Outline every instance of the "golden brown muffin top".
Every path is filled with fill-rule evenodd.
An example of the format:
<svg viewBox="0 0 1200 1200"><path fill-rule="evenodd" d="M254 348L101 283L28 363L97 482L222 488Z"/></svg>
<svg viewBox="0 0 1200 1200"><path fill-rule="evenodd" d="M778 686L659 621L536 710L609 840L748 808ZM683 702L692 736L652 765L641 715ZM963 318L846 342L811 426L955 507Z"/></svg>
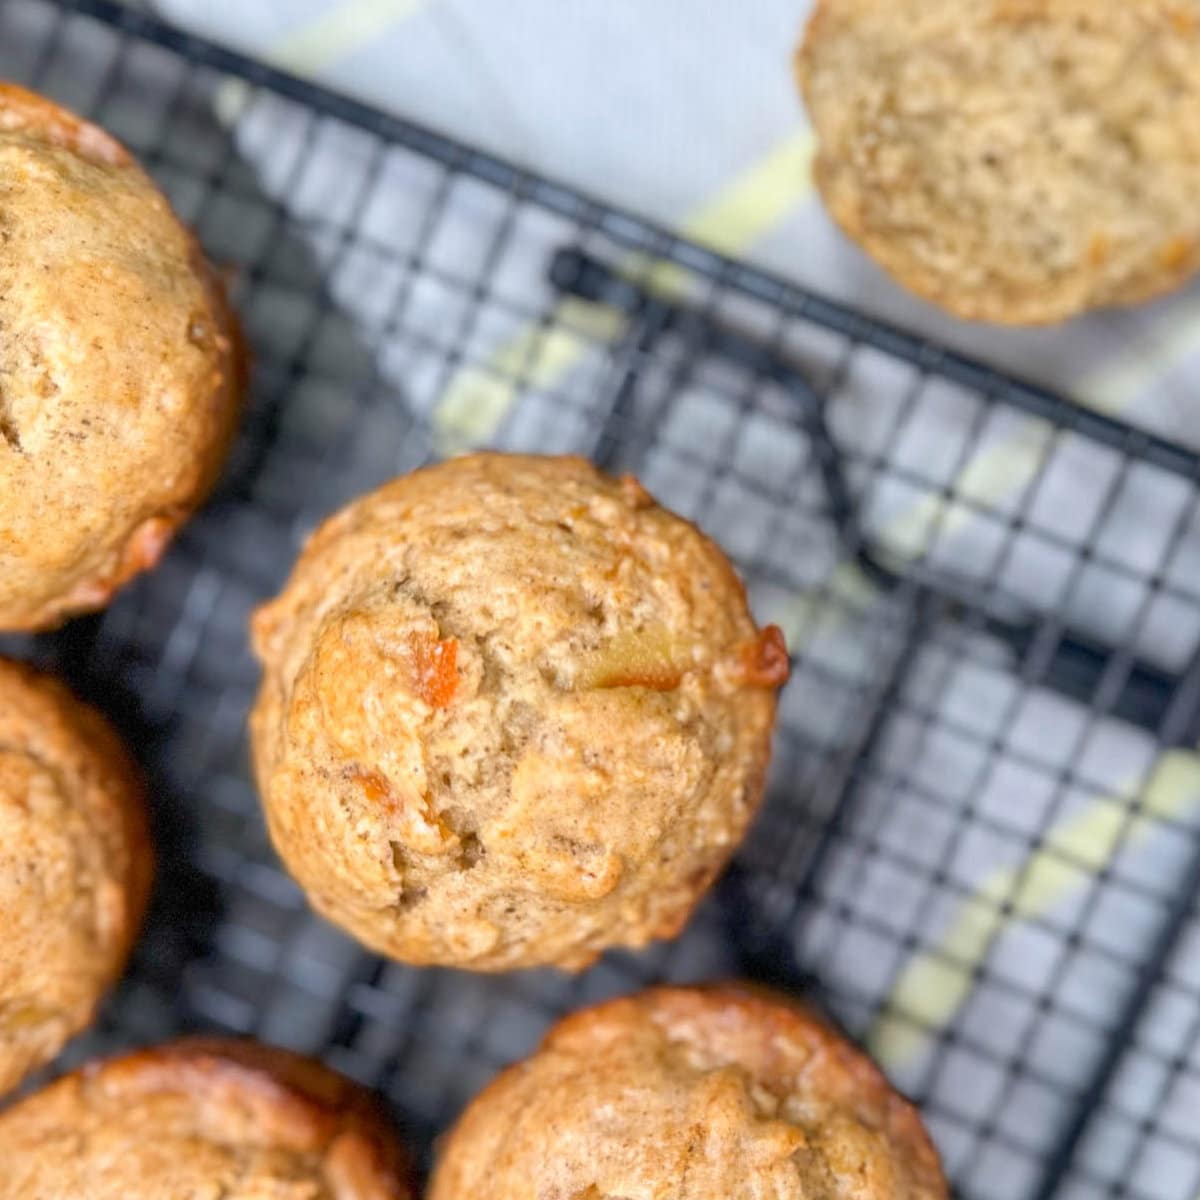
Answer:
<svg viewBox="0 0 1200 1200"><path fill-rule="evenodd" d="M122 582L158 559L171 533L207 490L218 469L235 420L241 378L232 317L193 237L181 226L161 193L121 146L101 130L18 86L0 84L0 467L0 629L34 629L52 625L73 612L99 607Z"/></svg>
<svg viewBox="0 0 1200 1200"><path fill-rule="evenodd" d="M245 1200L410 1200L409 1171L393 1130L365 1091L313 1061L277 1049L240 1041L196 1038L86 1066L0 1114L0 1200Z"/></svg>
<svg viewBox="0 0 1200 1200"><path fill-rule="evenodd" d="M1092 307L1136 303L1176 287L1200 266L1200 10L1196 0L820 0L796 64L819 143L815 175L830 214L897 280L924 297L967 319L1023 324L1055 322Z"/></svg>
<svg viewBox="0 0 1200 1200"><path fill-rule="evenodd" d="M416 471L359 500L325 523L308 543L282 595L257 613L252 634L265 676L253 719L256 766L275 844L318 908L378 949L404 959L500 969L544 962L579 968L612 944L636 944L675 932L745 829L761 795L777 688L787 672L779 630L756 630L740 583L718 548L688 523L658 506L634 479L610 480L582 459L479 454Z"/></svg>
<svg viewBox="0 0 1200 1200"><path fill-rule="evenodd" d="M576 1013L554 1026L535 1055L503 1073L475 1099L448 1137L431 1185L430 1200L780 1200L941 1200L948 1195L935 1152L915 1110L894 1091L866 1057L801 1008L767 993L727 985L713 988L659 988Z"/></svg>
<svg viewBox="0 0 1200 1200"><path fill-rule="evenodd" d="M61 684L22 665L0 659L0 1094L16 1084L28 1071L55 1055L69 1036L88 1023L98 1000L121 972L144 912L151 872L151 857L142 789L136 771L115 734L96 712L78 702Z"/></svg>

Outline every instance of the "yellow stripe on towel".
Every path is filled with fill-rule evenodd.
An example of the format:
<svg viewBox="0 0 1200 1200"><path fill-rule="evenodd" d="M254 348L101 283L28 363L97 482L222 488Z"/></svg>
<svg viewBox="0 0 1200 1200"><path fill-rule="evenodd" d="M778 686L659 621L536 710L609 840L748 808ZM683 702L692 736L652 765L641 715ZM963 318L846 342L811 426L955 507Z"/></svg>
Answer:
<svg viewBox="0 0 1200 1200"><path fill-rule="evenodd" d="M436 447L442 455L482 445L493 437L523 388L551 389L581 362L590 344L616 339L624 325L620 315L571 298L557 304L542 321L530 323L491 354L483 365L463 365L450 382L432 415ZM736 254L747 249L784 219L811 191L811 165L814 143L810 130L800 129L699 208L683 223L682 234L722 253ZM655 275L655 286L669 289L675 276L669 268Z"/></svg>
<svg viewBox="0 0 1200 1200"><path fill-rule="evenodd" d="M340 0L315 19L291 31L273 47L267 50L267 58L301 74L313 74L337 62L343 61L365 46L378 39L399 22L409 17L423 4L425 0Z"/></svg>
<svg viewBox="0 0 1200 1200"><path fill-rule="evenodd" d="M1159 759L1139 796L1135 791L1099 798L1053 826L1038 849L1021 863L994 871L962 904L946 929L929 948L915 955L904 969L867 1041L872 1053L891 1070L911 1062L927 1047L931 1033L943 1028L969 997L979 968L995 936L1010 922L1044 915L1093 875L1107 867L1121 849L1146 840L1157 822L1183 816L1200 802L1200 758L1191 752L1169 751ZM1139 800L1137 811L1131 815L1128 806Z"/></svg>
<svg viewBox="0 0 1200 1200"><path fill-rule="evenodd" d="M312 76L352 55L422 7L426 0L344 0L334 3L313 20L298 26L262 51L266 61L296 74ZM250 85L240 79L227 79L217 89L213 104L217 115L225 125L232 125L241 114L251 93Z"/></svg>

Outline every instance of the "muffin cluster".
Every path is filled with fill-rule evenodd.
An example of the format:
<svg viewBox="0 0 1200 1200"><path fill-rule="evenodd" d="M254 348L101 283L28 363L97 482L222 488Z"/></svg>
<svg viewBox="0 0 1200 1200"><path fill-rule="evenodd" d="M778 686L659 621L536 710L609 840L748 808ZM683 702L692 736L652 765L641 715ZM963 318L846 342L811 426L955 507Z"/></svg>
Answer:
<svg viewBox="0 0 1200 1200"><path fill-rule="evenodd" d="M401 962L491 973L543 966L577 973L606 953L676 936L742 840L762 803L779 691L790 667L781 629L754 621L742 582L719 546L628 476L613 479L582 458L479 453L419 469L353 501L312 533L278 595L256 609L248 636L263 671L248 738L266 823L280 858L316 910L371 950ZM958 317L1009 324L1055 323L1094 308L1142 302L1179 286L1200 270L1200 9L1190 0L819 0L794 64L817 141L813 178L835 222L901 284ZM59 682L16 661L0 666L0 1200L414 1200L413 1172L396 1131L369 1091L310 1059L245 1040L189 1039L93 1062L35 1091L33 1077L91 1022L126 967L151 897L153 794L114 727ZM241 335L219 275L150 177L108 133L34 93L0 83L0 632L38 632L106 606L126 583L153 566L214 486L235 433L246 383ZM780 994L733 985L655 988L574 1013L483 1090L442 1142L428 1195L438 1200L943 1200L949 1190L922 1120L866 1057L816 1015Z"/></svg>
<svg viewBox="0 0 1200 1200"><path fill-rule="evenodd" d="M762 800L776 706L789 664L780 629L754 623L743 586L721 549L628 476L613 480L582 459L480 454L421 469L349 504L313 534L281 593L253 616L252 641L264 672L250 727L254 764L274 845L316 909L374 950L404 962L496 971L539 965L579 971L607 950L674 936L742 839ZM237 327L216 275L151 180L108 134L29 92L0 85L0 630L40 630L104 605L133 574L151 567L214 482L234 430L243 384ZM732 988L656 990L574 1015L477 1099L447 1141L431 1196L537 1200L807 1196L940 1200L947 1192L919 1118L857 1051L784 998ZM412 1173L395 1131L366 1090L304 1057L246 1041L196 1039L88 1064L0 1110L0 1199L412 1200ZM11 1092L87 1025L123 970L147 906L151 875L149 795L131 754L105 720L55 680L16 663L0 662L0 1093Z"/></svg>

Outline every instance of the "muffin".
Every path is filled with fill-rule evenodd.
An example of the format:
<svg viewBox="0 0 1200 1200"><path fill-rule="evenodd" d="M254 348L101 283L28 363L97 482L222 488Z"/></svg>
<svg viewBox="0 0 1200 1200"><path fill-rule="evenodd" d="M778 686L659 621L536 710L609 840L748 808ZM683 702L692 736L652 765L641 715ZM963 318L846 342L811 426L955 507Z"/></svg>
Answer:
<svg viewBox="0 0 1200 1200"><path fill-rule="evenodd" d="M965 319L1015 324L1053 323L1091 308L1138 303L1176 288L1200 267L1200 4L1195 0L865 0L820 0L797 58L798 75L818 141L814 178L836 223L905 287Z"/></svg>
<svg viewBox="0 0 1200 1200"><path fill-rule="evenodd" d="M256 612L251 633L265 672L251 724L256 771L274 844L318 910L378 951L405 961L497 970L547 964L578 970L609 946L635 946L676 933L742 836L761 798L777 689L787 675L786 654L778 628L756 629L741 584L721 551L690 524L661 508L633 478L609 479L582 459L480 454L424 468L363 497L326 522L308 542L282 595Z"/></svg>
<svg viewBox="0 0 1200 1200"><path fill-rule="evenodd" d="M161 193L119 144L98 128L24 89L0 83L0 452L0 630L36 630L53 626L74 613L101 608L123 582L156 562L174 531L207 493L225 456L239 407L241 368L234 323L219 283Z"/></svg>
<svg viewBox="0 0 1200 1200"><path fill-rule="evenodd" d="M0 931L0 1095L16 1085L29 1071L53 1058L68 1039L90 1022L98 1001L122 971L144 913L151 874L151 856L143 794L138 774L115 734L96 712L77 701L62 685L26 667L0 659Z"/></svg>
<svg viewBox="0 0 1200 1200"><path fill-rule="evenodd" d="M409 1171L392 1129L365 1091L313 1061L255 1043L213 1039L184 1041L85 1066L0 1114L0 1200L56 1200L62 1196L91 1200L162 1200L187 1197L229 1200L410 1200Z"/></svg>
<svg viewBox="0 0 1200 1200"><path fill-rule="evenodd" d="M573 1014L553 1028L533 1056L503 1073L474 1100L448 1136L433 1178L429 1200L531 1200L535 1197L605 1200L611 1197L669 1197L674 1200L765 1200L769 1197L819 1197L835 1200L943 1200L949 1195L935 1152L915 1110L892 1090L869 1060L805 1011L771 995L730 986L717 988L660 988Z"/></svg>

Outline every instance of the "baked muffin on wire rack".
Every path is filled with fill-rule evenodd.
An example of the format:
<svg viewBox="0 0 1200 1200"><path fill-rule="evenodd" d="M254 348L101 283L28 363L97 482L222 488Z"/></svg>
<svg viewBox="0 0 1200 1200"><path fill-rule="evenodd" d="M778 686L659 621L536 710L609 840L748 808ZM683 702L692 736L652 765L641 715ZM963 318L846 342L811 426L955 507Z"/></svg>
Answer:
<svg viewBox="0 0 1200 1200"><path fill-rule="evenodd" d="M90 1200L161 1200L188 1197L211 1197L227 1200L412 1200L410 1166L391 1126L368 1092L314 1061L250 1041L195 1038L83 1066L0 1114L0 1200L44 1200L67 1196Z"/></svg>
<svg viewBox="0 0 1200 1200"><path fill-rule="evenodd" d="M505 1071L473 1101L445 1140L430 1191L430 1200L525 1200L532 1197L606 1198L668 1195L674 1200L765 1200L769 1197L853 1197L857 1200L946 1200L948 1192L935 1151L915 1110L895 1092L867 1058L809 1013L781 997L740 986L706 988L659 988L572 1014L553 1028L533 1056Z"/></svg>
<svg viewBox="0 0 1200 1200"><path fill-rule="evenodd" d="M55 626L71 615L102 608L123 583L156 563L176 529L206 496L224 460L240 408L243 366L236 326L219 282L161 192L122 146L102 130L33 93L9 84L0 85L0 630L37 630Z"/></svg>
<svg viewBox="0 0 1200 1200"><path fill-rule="evenodd" d="M142 921L153 868L142 782L127 752L108 724L58 682L23 665L0 659L0 1094L14 1087L26 1074L54 1057L69 1038L90 1024L98 1002L121 973Z"/></svg>
<svg viewBox="0 0 1200 1200"><path fill-rule="evenodd" d="M378 951L402 960L495 970L551 964L579 970L611 946L637 946L675 934L745 833L761 799L778 688L788 673L780 630L755 626L740 582L723 553L692 525L664 509L632 478L610 479L582 459L480 454L421 469L356 501L326 522L307 544L282 594L255 615L252 636L265 673L251 723L256 770L274 845L317 909Z"/></svg>

